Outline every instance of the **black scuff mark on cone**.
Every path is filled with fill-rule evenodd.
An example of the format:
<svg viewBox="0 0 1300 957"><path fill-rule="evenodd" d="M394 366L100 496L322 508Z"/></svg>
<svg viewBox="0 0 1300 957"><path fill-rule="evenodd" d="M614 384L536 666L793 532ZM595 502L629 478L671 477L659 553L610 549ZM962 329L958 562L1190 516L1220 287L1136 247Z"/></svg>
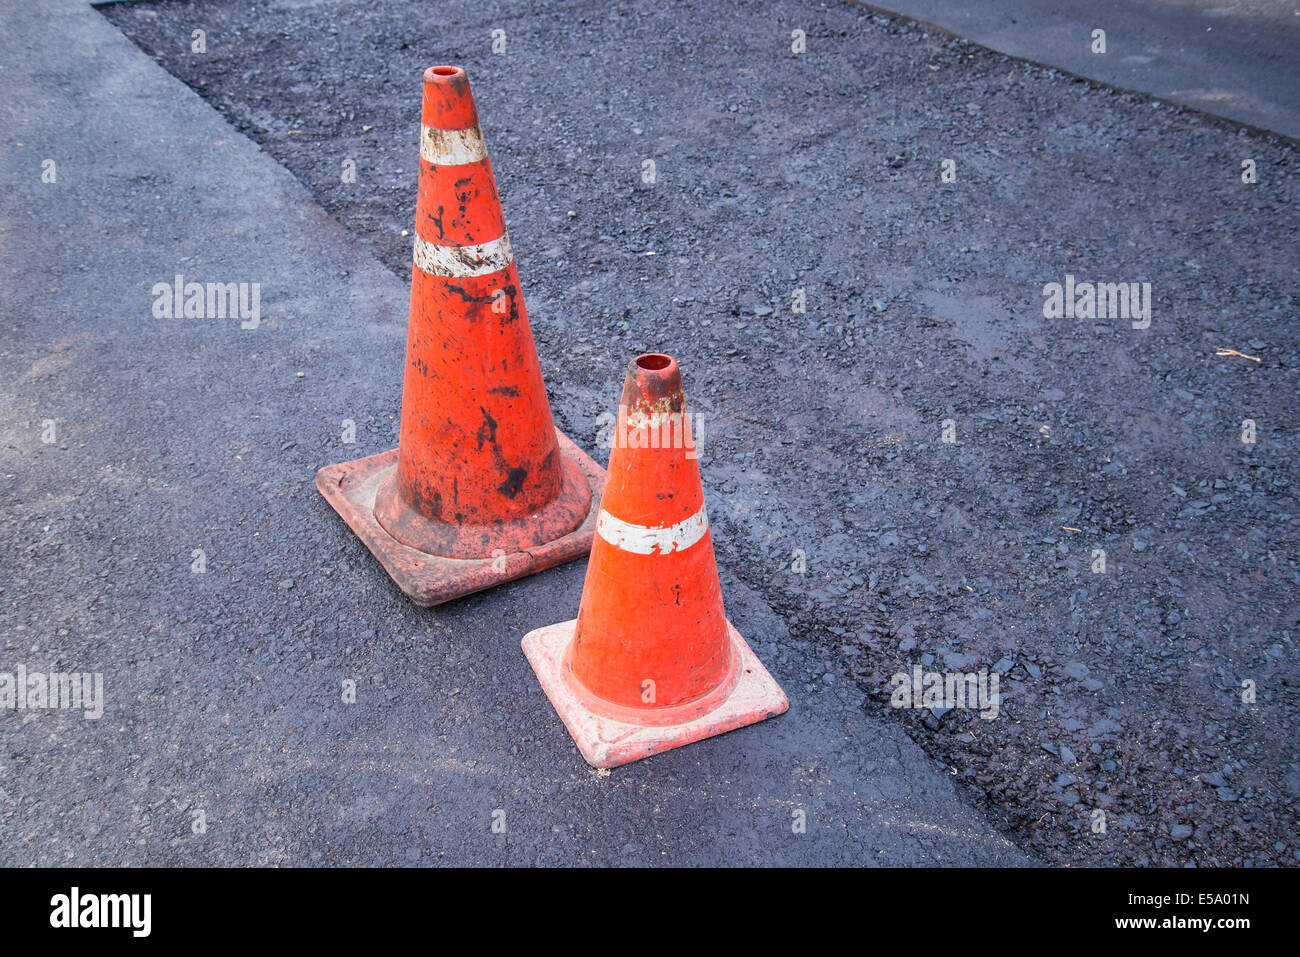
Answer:
<svg viewBox="0 0 1300 957"><path fill-rule="evenodd" d="M493 303L495 300L495 295L490 294L486 296L477 296L467 290L462 286L452 283L447 283L447 287L448 291L457 294L464 302L471 303Z"/></svg>
<svg viewBox="0 0 1300 957"><path fill-rule="evenodd" d="M476 434L477 447L480 451L486 442L496 448L498 443L496 438L497 422L486 409L480 406L480 410L484 418L484 422L480 426Z"/></svg>
<svg viewBox="0 0 1300 957"><path fill-rule="evenodd" d="M520 304L517 290L514 284L508 284L501 290L509 299L510 304L508 312L504 318L504 322L509 323L514 323L518 321L520 317Z"/></svg>
<svg viewBox="0 0 1300 957"><path fill-rule="evenodd" d="M520 467L514 467L507 470L505 481L498 487L498 491L510 499L514 499L521 491L528 475L527 469Z"/></svg>

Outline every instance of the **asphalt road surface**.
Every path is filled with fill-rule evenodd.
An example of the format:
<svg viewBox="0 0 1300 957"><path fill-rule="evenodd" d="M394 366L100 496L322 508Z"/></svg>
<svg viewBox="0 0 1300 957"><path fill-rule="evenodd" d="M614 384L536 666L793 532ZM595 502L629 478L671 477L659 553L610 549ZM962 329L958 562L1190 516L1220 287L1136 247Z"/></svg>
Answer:
<svg viewBox="0 0 1300 957"><path fill-rule="evenodd" d="M930 24L990 48L1127 89L1135 90L1245 124L1300 140L1300 6L1288 0L982 0L889 0L878 5Z"/></svg>
<svg viewBox="0 0 1300 957"><path fill-rule="evenodd" d="M0 116L19 145L4 173L4 383L4 661L105 672L106 715L97 723L50 712L8 716L0 777L3 862L310 863L1023 863L1295 864L1300 768L1295 750L1296 508L1296 148L1289 142L1016 60L854 4L524 5L314 2L127 4L96 12L69 0L45 14L7 4ZM422 68L439 61L466 65L478 100L557 423L599 459L599 415L613 408L626 358L651 348L675 354L707 433L702 465L729 613L792 698L785 717L604 775L584 767L517 649L524 631L574 615L581 562L427 613L410 607L310 485L315 467L390 448L396 437ZM1001 712L890 708L890 677L915 667L943 672L989 668L1003 675ZM176 275L261 284L261 321L155 319L149 290ZM1150 283L1148 316L1051 314L1048 283ZM358 681L357 704L340 702L342 680Z"/></svg>

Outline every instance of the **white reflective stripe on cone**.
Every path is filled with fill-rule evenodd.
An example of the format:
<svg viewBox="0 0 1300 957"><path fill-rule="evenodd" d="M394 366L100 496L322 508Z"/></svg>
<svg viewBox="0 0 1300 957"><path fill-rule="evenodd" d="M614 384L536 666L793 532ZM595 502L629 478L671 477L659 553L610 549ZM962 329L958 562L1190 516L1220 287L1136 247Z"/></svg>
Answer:
<svg viewBox="0 0 1300 957"><path fill-rule="evenodd" d="M414 245L414 265L427 274L446 277L467 277L485 275L504 269L513 262L513 252L508 236L503 234L500 238L483 244L459 246L430 243L417 236Z"/></svg>
<svg viewBox="0 0 1300 957"><path fill-rule="evenodd" d="M480 130L477 126L456 130L444 130L421 126L420 157L433 165L462 165L487 159L486 147Z"/></svg>
<svg viewBox="0 0 1300 957"><path fill-rule="evenodd" d="M646 527L622 521L603 509L599 512L596 531L608 543L622 550L638 554L668 554L676 550L685 550L701 540L708 531L709 525L706 509L702 506L698 512L677 524L667 527Z"/></svg>

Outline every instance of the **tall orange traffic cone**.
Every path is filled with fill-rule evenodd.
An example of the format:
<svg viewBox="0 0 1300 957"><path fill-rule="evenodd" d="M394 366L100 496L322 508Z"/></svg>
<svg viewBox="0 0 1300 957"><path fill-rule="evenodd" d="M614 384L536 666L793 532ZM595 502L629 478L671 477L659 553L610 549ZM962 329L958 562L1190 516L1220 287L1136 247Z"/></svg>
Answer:
<svg viewBox="0 0 1300 957"><path fill-rule="evenodd" d="M599 518L577 619L532 631L521 645L546 692L589 765L613 767L781 714L789 707L784 693L726 618L678 365L670 356L650 354L629 363Z"/></svg>
<svg viewBox="0 0 1300 957"><path fill-rule="evenodd" d="M603 471L553 424L495 183L466 74L460 67L438 66L424 73L419 183L399 449L319 470L316 486L416 604L433 605L579 557L591 548Z"/></svg>

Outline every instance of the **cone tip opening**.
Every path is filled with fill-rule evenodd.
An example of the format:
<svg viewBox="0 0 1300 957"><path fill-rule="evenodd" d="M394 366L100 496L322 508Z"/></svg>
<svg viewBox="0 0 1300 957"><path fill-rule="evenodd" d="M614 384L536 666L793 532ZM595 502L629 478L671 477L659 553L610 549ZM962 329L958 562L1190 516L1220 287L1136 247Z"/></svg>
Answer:
<svg viewBox="0 0 1300 957"><path fill-rule="evenodd" d="M676 365L675 360L670 356L663 354L649 353L636 357L634 363L640 370L670 373L672 368Z"/></svg>
<svg viewBox="0 0 1300 957"><path fill-rule="evenodd" d="M682 379L678 364L674 358L666 354L648 353L633 358L628 364L623 401L628 408L641 407L668 399L675 409L682 404Z"/></svg>
<svg viewBox="0 0 1300 957"><path fill-rule="evenodd" d="M441 65L428 68L425 72L423 78L425 83L445 83L464 76L464 68L448 65Z"/></svg>

